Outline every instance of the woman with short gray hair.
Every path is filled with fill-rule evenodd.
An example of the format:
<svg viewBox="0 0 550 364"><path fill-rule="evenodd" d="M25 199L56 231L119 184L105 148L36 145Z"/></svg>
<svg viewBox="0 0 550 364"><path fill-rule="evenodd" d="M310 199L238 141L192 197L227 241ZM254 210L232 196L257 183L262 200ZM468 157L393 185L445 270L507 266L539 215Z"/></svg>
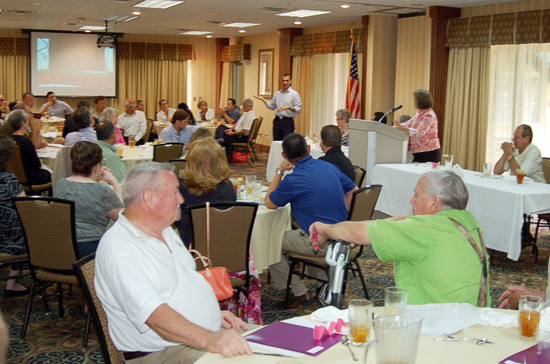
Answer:
<svg viewBox="0 0 550 364"><path fill-rule="evenodd" d="M119 110L113 107L106 107L100 115L99 120L100 118L100 122L102 122L106 120L110 121L114 126L116 131L117 138L116 139L115 144L121 144L126 145L126 141L124 139L120 129L117 125L118 122Z"/></svg>
<svg viewBox="0 0 550 364"><path fill-rule="evenodd" d="M348 146L349 128L349 120L351 116L350 112L346 109L340 109L336 111L336 118L337 124L341 131L342 135L342 145L347 146Z"/></svg>

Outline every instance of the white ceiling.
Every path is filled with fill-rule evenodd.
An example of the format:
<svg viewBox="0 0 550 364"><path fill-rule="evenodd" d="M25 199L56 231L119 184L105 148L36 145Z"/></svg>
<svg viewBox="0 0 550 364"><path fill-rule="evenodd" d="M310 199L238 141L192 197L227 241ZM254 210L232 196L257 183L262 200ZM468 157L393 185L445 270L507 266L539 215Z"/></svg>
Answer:
<svg viewBox="0 0 550 364"><path fill-rule="evenodd" d="M282 28L295 27L308 27L359 21L363 15L374 14L397 15L424 11L427 7L436 5L460 8L513 1L514 0L467 0L463 1L451 0L373 0L369 1L357 0L346 2L352 6L348 9L339 8L346 1L330 0L187 0L182 4L165 10L141 8L142 14L138 19L128 22L109 22L110 31L131 34L177 35L186 30L197 30L212 31L214 37L222 37L239 36L239 29L222 27L219 22L254 22L262 25L246 28L246 35L270 33ZM104 19L110 15L131 16L133 6L141 0L0 0L0 28L76 31L83 25L104 25ZM304 9L332 11L331 14L302 18L303 24L299 26L293 24L294 18L275 16L277 12Z"/></svg>

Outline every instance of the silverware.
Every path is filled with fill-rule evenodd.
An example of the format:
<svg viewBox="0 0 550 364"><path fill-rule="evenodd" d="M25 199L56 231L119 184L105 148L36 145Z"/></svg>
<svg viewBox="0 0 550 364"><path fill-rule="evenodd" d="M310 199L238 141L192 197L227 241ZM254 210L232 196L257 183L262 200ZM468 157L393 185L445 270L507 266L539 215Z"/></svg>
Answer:
<svg viewBox="0 0 550 364"><path fill-rule="evenodd" d="M341 341L343 345L347 346L352 356L352 358L354 361L358 361L358 359L353 352L350 346L349 347L350 341L348 337L349 336L344 335L343 337L342 335Z"/></svg>
<svg viewBox="0 0 550 364"><path fill-rule="evenodd" d="M481 339L479 338L471 338L465 337L461 338L455 337L444 333L445 337L446 338L435 338L434 341L468 341L473 343L477 345L488 344L493 344L495 343L488 340L490 339L486 338Z"/></svg>
<svg viewBox="0 0 550 364"><path fill-rule="evenodd" d="M253 352L253 354L257 355L274 356L278 356L285 357L285 355L276 353L272 353L258 352Z"/></svg>

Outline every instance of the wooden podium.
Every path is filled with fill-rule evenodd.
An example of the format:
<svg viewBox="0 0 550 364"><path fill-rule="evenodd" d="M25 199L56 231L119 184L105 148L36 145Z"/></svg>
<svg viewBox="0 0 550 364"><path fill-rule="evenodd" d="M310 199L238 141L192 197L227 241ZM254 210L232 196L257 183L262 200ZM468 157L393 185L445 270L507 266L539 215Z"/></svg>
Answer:
<svg viewBox="0 0 550 364"><path fill-rule="evenodd" d="M409 137L405 132L384 124L378 122L359 119L349 119L349 126L350 130L349 137L349 157L354 165L358 165L366 169L367 173L365 179L366 185L370 184L370 178L372 170L375 164L388 163L406 163Z"/></svg>

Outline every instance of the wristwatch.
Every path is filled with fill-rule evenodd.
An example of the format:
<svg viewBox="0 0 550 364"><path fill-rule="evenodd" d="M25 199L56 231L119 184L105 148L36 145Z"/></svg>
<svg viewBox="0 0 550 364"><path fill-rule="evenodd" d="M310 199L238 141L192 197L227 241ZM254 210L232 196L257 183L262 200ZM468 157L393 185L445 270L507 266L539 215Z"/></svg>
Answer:
<svg viewBox="0 0 550 364"><path fill-rule="evenodd" d="M282 177L283 173L284 172L281 172L277 167L276 170L277 171L275 171L277 175L281 175Z"/></svg>
<svg viewBox="0 0 550 364"><path fill-rule="evenodd" d="M513 155L509 155L507 158L508 162L509 161L513 158Z"/></svg>

